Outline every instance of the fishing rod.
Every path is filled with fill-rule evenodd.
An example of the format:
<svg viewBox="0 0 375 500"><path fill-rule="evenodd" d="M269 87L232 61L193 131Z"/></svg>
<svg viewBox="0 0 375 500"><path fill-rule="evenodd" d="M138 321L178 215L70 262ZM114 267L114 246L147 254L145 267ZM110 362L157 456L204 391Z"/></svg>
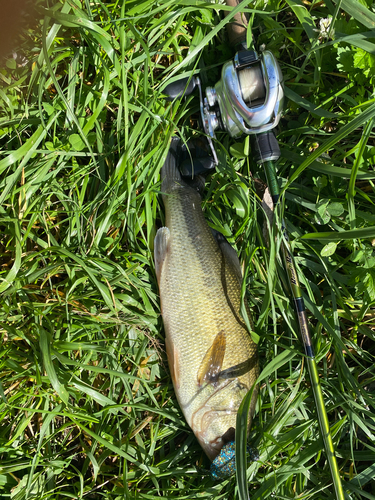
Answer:
<svg viewBox="0 0 375 500"><path fill-rule="evenodd" d="M280 158L280 150L273 129L278 125L283 107L284 94L282 73L276 59L271 51L265 50L259 54L254 50L248 50L246 39L248 22L243 13L238 12L227 26L230 44L238 49L234 59L224 64L221 73L221 80L212 87L207 87L203 96L200 79L196 77L182 79L167 86L164 91L171 100L192 93L198 86L200 97L200 108L203 127L212 153L210 157L191 160L194 172L200 174L212 169L218 162L213 142L215 138L215 130L226 130L234 139L243 135L250 135L254 159L259 165L263 165L268 186L275 209L280 207L280 190L275 166L275 162ZM293 255L291 250L285 222L282 219L279 229L282 235L281 251L295 305L301 340L304 346L320 429L331 472L337 500L344 500L344 495L318 373L304 302ZM225 0L228 6L236 7L241 3L237 0Z"/></svg>
<svg viewBox="0 0 375 500"><path fill-rule="evenodd" d="M237 73L241 92L245 102L256 104L262 92L258 87L265 89L264 103L255 109L271 110L268 125L265 121L256 125L265 128L271 124L269 129L260 131L252 129L250 133L256 162L263 165L267 182L272 198L275 209L280 206L280 191L274 162L280 157L280 150L273 129L278 123L283 101L282 78L277 62L270 59L270 55L266 51L262 53L260 68L256 61L257 54L255 53L247 69L245 84L241 84L243 79L237 68ZM327 414L317 368L312 340L308 323L305 305L292 251L290 245L285 222L282 220L280 229L282 236L281 251L296 309L301 339L304 346L320 429L330 468L337 500L344 500L344 494L337 462ZM245 16L241 16L228 25L228 33L232 45L238 44L247 49L246 44L247 24ZM237 0L226 0L227 5L236 6L241 2ZM239 108L236 101L232 101L236 112L242 115L243 110ZM275 106L273 112L267 104L274 102ZM253 121L253 114L247 110L247 116ZM214 86L220 91L223 85ZM222 80L226 77L223 67ZM258 75L261 68L263 79ZM277 87L276 96L271 95ZM229 128L228 133L234 136ZM251 121L246 123L251 126ZM256 51L247 51L253 53Z"/></svg>

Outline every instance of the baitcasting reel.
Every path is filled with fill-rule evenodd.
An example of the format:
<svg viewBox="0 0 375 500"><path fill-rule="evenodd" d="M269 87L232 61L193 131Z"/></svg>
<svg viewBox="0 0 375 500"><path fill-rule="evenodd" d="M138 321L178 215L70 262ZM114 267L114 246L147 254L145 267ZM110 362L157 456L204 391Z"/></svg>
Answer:
<svg viewBox="0 0 375 500"><path fill-rule="evenodd" d="M212 141L215 136L215 130L225 130L233 137L238 137L243 134L252 135L256 140L252 141L255 148L256 161L260 163L278 158L280 154L277 142L273 133L269 133L279 122L283 105L284 92L282 87L283 77L277 61L272 52L266 50L259 56L255 50L243 50L236 53L234 60L226 62L222 69L221 80L213 87L207 87L203 99L200 78L196 77L182 79L167 86L164 91L168 96L170 100L191 94L198 85L200 96L200 106L203 127L208 139L215 163L217 165L217 156Z"/></svg>
<svg viewBox="0 0 375 500"><path fill-rule="evenodd" d="M205 113L205 119L208 124L208 128L214 130L219 127L218 112L209 110L218 104L220 112L220 118L224 129L233 137L237 137L243 134L258 134L273 129L279 122L283 101L282 74L275 57L270 51L264 51L260 59L255 51L244 50L236 53L234 60L225 63L222 69L222 78L215 86L206 88Z"/></svg>

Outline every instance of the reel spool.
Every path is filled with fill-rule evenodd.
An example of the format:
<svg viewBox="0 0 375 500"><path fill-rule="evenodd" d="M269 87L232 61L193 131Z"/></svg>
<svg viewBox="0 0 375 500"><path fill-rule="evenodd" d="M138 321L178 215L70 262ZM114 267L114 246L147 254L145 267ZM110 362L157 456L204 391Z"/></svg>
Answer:
<svg viewBox="0 0 375 500"><path fill-rule="evenodd" d="M238 72L239 85L240 87L243 99L250 108L251 105L255 106L260 103L264 101L265 97L265 89L260 66L259 65L243 69Z"/></svg>

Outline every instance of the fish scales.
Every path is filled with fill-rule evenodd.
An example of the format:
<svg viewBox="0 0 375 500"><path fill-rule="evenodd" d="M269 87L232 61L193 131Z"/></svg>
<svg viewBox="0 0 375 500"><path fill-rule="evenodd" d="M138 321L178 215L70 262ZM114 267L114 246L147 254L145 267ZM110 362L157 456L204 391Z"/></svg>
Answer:
<svg viewBox="0 0 375 500"><path fill-rule="evenodd" d="M238 259L233 249L220 234L213 234L203 215L199 193L183 181L176 166L174 151L177 144L173 141L162 171L162 188L165 213L166 227L159 230L155 239L155 263L160 292L162 316L166 334L166 347L171 374L177 398L187 421L210 460L216 457L223 445L234 437L237 410L244 396L253 385L258 375L256 345L252 340L240 314L242 277ZM251 414L254 410L256 395L254 391Z"/></svg>

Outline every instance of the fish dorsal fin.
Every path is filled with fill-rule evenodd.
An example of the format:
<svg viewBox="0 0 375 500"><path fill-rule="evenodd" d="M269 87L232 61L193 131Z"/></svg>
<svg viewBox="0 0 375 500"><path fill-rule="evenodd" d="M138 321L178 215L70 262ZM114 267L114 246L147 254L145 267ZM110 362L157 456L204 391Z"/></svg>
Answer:
<svg viewBox="0 0 375 500"><path fill-rule="evenodd" d="M225 354L226 346L226 337L224 332L219 332L216 336L213 343L206 353L199 368L198 373L198 385L202 385L206 383L215 384L218 380L219 375L221 371Z"/></svg>
<svg viewBox="0 0 375 500"><path fill-rule="evenodd" d="M237 278L240 284L242 284L242 279L243 279L241 267L237 254L235 250L227 240L223 234L216 230L211 229L213 235L217 243L224 258L226 266L228 266Z"/></svg>

